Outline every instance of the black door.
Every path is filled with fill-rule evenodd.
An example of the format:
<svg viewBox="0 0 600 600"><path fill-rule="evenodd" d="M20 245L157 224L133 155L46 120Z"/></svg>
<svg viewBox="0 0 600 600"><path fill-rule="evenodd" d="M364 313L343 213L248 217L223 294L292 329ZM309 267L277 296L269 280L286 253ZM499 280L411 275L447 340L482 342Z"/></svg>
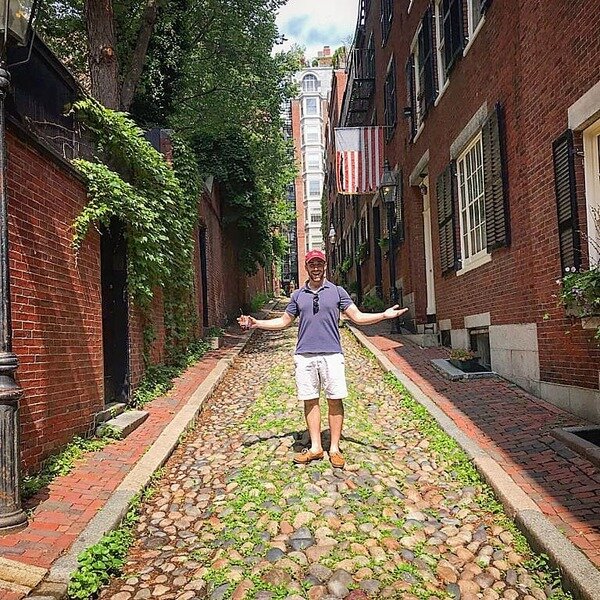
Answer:
<svg viewBox="0 0 600 600"><path fill-rule="evenodd" d="M202 227L199 231L200 268L200 274L202 293L202 309L203 327L208 327L209 323L208 289L207 268L207 248L206 229Z"/></svg>
<svg viewBox="0 0 600 600"><path fill-rule="evenodd" d="M380 207L374 207L373 210L374 238L374 253L375 275L375 279L376 291L379 298L383 298L383 285L382 262L382 253L379 241L381 238L381 224Z"/></svg>
<svg viewBox="0 0 600 600"><path fill-rule="evenodd" d="M112 220L110 228L101 228L101 272L104 374L104 398L106 403L117 401L121 402L127 400L129 390L128 381L129 371L128 328L127 263L126 246L122 226L117 220Z"/></svg>

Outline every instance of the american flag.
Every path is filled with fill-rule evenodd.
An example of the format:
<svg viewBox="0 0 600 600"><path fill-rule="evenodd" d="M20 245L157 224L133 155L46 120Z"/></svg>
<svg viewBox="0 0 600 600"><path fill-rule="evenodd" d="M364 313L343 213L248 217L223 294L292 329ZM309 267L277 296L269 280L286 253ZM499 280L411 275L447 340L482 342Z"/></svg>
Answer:
<svg viewBox="0 0 600 600"><path fill-rule="evenodd" d="M341 194L358 194L373 193L377 191L382 177L384 161L383 150L383 127L370 127L335 128L336 153L337 191Z"/></svg>

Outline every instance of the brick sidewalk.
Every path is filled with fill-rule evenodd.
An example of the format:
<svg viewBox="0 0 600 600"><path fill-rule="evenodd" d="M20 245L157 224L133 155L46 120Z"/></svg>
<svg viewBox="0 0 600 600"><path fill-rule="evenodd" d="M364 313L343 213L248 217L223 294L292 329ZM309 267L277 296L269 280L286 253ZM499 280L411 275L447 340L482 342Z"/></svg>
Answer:
<svg viewBox="0 0 600 600"><path fill-rule="evenodd" d="M137 462L186 403L197 388L208 376L220 360L230 354L244 336L229 333L224 339L224 345L221 349L207 353L202 360L177 379L168 395L156 399L147 406L150 415L143 424L126 438L111 444L100 451L87 454L69 475L58 478L27 502L26 508L33 511L27 527L16 533L0 537L0 557L44 568L48 568L69 548ZM0 597L4 600L18 600L22 595L0 588Z"/></svg>
<svg viewBox="0 0 600 600"><path fill-rule="evenodd" d="M595 466L550 435L550 430L558 427L590 425L583 420L531 395L508 381L498 378L463 381L451 381L442 376L429 361L434 358L447 358L448 352L443 348L422 348L397 336L388 336L389 324L360 328L373 344L384 353L389 360L416 384L467 434L492 456L539 507L552 523L583 551L596 566L600 567L600 472Z"/></svg>

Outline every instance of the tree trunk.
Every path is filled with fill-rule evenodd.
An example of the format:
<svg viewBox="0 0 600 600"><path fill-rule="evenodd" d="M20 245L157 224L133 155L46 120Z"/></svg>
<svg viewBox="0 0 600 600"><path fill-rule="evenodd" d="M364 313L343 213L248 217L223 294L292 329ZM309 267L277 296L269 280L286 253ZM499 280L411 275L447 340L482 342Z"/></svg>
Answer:
<svg viewBox="0 0 600 600"><path fill-rule="evenodd" d="M119 74L112 0L85 0L84 10L86 25L89 56L88 60L90 72L92 96L105 106L112 109L119 109L120 105L119 84Z"/></svg>
<svg viewBox="0 0 600 600"><path fill-rule="evenodd" d="M149 44L153 31L157 16L158 8L158 0L147 0L146 6L142 20L135 49L134 50L127 73L124 79L121 94L121 109L128 112L134 97L135 91L140 79L144 65Z"/></svg>

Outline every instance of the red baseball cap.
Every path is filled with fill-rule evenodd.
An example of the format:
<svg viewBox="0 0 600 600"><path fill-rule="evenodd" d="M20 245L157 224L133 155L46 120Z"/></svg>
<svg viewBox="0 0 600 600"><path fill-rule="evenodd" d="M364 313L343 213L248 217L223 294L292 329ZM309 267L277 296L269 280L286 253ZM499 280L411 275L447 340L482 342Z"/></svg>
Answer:
<svg viewBox="0 0 600 600"><path fill-rule="evenodd" d="M313 249L308 252L305 257L305 263L308 263L310 260L314 259L318 259L324 261L322 262L326 262L326 258L325 254L321 250L315 249Z"/></svg>

